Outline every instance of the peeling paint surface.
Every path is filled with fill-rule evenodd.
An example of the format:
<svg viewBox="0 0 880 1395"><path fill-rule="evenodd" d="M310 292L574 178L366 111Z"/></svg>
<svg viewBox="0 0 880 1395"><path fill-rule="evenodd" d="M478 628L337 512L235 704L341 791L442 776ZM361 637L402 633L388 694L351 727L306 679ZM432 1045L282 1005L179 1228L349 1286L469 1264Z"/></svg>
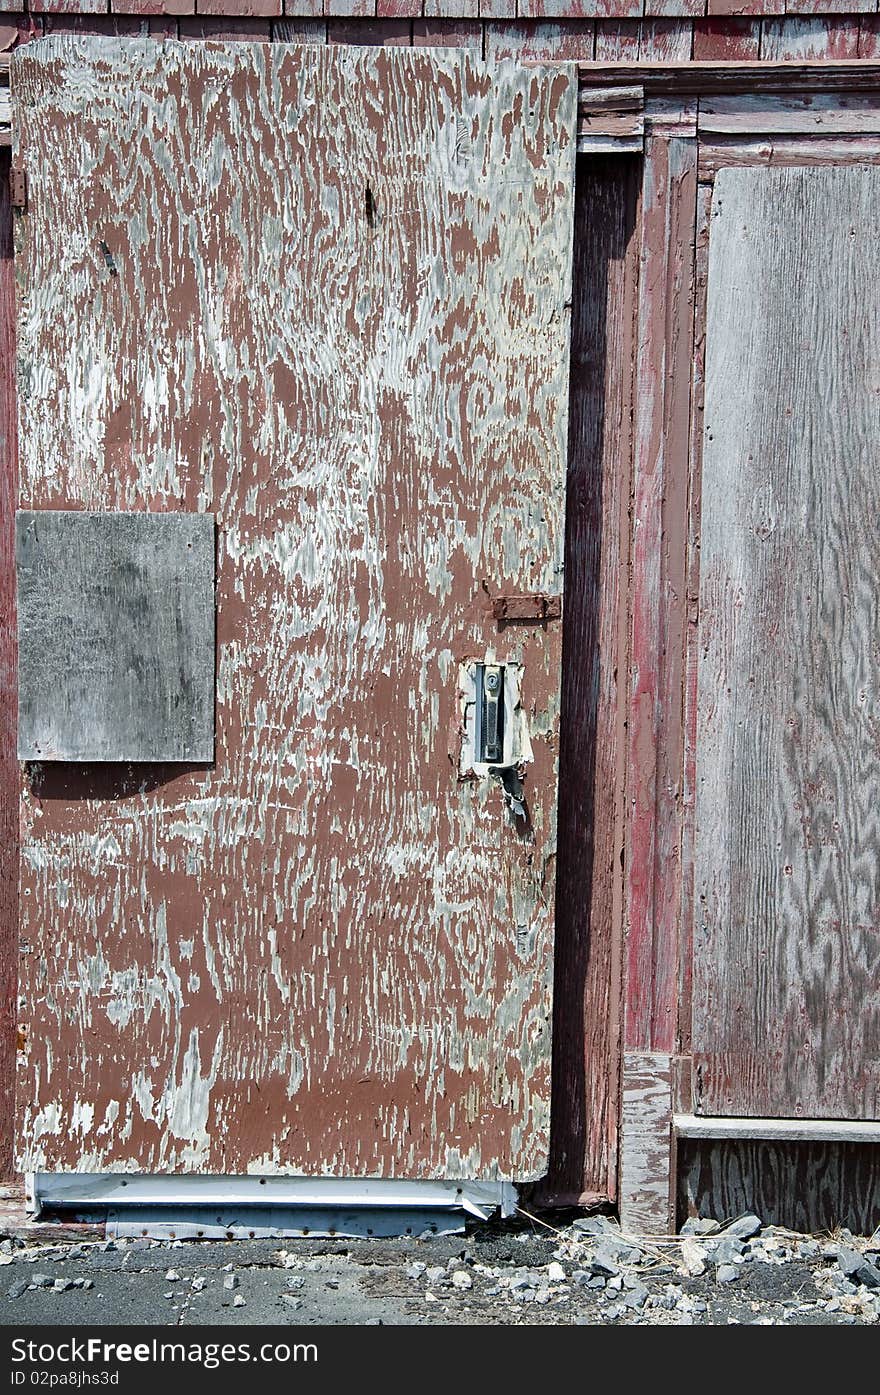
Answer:
<svg viewBox="0 0 880 1395"><path fill-rule="evenodd" d="M216 758L213 766L33 766L22 769L22 1006L27 1036L18 1085L18 1164L25 1169L495 1178L540 1176L547 1157L561 624L496 624L491 599L503 592L561 594L576 83L574 68L487 67L458 51L101 41L68 36L33 43L13 57L16 163L29 171L29 210L17 220L22 507L214 512L218 521ZM488 652L519 666L533 758L527 772L528 833L509 826L498 781L460 779L460 665Z"/></svg>

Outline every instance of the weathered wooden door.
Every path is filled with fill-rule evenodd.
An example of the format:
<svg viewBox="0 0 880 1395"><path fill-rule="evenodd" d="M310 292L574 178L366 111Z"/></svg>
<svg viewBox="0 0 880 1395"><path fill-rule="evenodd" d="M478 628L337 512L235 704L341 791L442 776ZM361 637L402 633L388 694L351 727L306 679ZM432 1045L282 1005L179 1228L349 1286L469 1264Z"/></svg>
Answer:
<svg viewBox="0 0 880 1395"><path fill-rule="evenodd" d="M17 214L22 508L216 515L216 744L213 764L28 764L22 782L22 1026L27 1038L19 1084L19 1155L23 1167L527 1178L545 1170L548 1128L556 780L576 70L484 66L464 53L47 39L14 56L15 164L27 172L27 206ZM472 749L475 673L483 663L502 665L508 735L522 763L525 814Z"/></svg>
<svg viewBox="0 0 880 1395"><path fill-rule="evenodd" d="M880 772L880 316L876 250L880 236L880 168L854 165L820 169L803 164L789 168L723 168L715 179L710 222L697 673L693 1021L694 1101L697 1113L723 1115L875 1119L880 1109L880 862L877 843Z"/></svg>

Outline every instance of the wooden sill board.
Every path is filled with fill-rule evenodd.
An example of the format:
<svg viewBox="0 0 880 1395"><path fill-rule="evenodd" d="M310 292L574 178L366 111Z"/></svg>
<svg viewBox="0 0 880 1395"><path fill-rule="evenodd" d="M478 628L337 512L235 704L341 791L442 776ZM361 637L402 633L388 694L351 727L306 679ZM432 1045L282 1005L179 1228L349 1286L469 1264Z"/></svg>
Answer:
<svg viewBox="0 0 880 1395"><path fill-rule="evenodd" d="M785 1142L799 1142L880 1143L880 1121L863 1121L853 1120L725 1117L676 1114L673 1118L673 1131L678 1138L729 1140L765 1140Z"/></svg>

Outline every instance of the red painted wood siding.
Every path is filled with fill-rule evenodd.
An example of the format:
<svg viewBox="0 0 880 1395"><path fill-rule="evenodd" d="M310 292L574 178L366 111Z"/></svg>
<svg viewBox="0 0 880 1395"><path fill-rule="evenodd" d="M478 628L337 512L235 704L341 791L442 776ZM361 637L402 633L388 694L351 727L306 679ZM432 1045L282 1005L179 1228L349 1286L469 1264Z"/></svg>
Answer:
<svg viewBox="0 0 880 1395"><path fill-rule="evenodd" d="M432 44L475 48L487 55L520 55L528 60L593 59L612 62L742 61L877 57L879 0L329 0L28 0L0 0L0 52L45 32L67 30L112 34L160 33L179 37L322 42L328 40L364 44ZM347 32L338 25L347 22L353 26Z"/></svg>

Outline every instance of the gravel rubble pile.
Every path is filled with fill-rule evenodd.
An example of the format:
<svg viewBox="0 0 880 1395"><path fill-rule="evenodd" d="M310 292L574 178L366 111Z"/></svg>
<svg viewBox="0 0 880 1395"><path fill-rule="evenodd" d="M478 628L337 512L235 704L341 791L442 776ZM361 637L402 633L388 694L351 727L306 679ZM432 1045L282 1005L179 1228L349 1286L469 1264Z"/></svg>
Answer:
<svg viewBox="0 0 880 1395"><path fill-rule="evenodd" d="M9 1236L0 1243L0 1280L6 1324L142 1323L170 1325L325 1324L354 1323L650 1325L875 1325L880 1319L880 1231L863 1238L844 1230L805 1236L745 1215L724 1223L704 1218L686 1221L679 1236L658 1239L623 1234L614 1217L595 1215L556 1225L525 1216L519 1223L481 1226L464 1236L432 1236L395 1240L107 1241L90 1243L30 1244Z"/></svg>

